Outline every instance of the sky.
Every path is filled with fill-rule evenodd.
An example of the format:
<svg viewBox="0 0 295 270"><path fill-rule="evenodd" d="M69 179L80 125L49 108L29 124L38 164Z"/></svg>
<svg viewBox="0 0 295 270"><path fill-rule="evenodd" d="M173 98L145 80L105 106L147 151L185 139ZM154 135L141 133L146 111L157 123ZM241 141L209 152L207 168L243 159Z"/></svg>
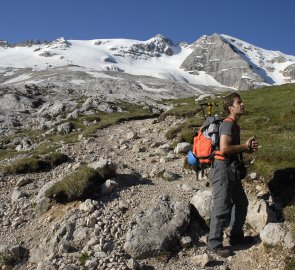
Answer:
<svg viewBox="0 0 295 270"><path fill-rule="evenodd" d="M203 35L210 35L214 33L226 34L232 36L268 50L277 50L290 55L295 55L295 21L294 17L295 5L295 0L178 0L149 0L145 1L137 0L54 0L48 1L36 0L2 0L0 10L0 40L7 40L10 44L30 39L51 40L61 37L68 39L77 39L84 40L110 38L123 38L141 40L146 40L160 33L175 43L182 42L192 43Z"/></svg>

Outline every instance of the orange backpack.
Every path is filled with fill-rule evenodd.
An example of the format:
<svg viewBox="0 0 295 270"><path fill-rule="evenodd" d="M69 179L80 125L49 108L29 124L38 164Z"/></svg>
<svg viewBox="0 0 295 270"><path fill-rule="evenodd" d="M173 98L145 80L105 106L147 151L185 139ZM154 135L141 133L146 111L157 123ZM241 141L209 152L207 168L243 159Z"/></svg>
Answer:
<svg viewBox="0 0 295 270"><path fill-rule="evenodd" d="M220 153L219 149L219 127L222 121L217 117L213 117L209 116L206 120L202 126L199 130L198 135L194 137L194 141L193 146L192 153L197 160L198 167L201 169L210 165L214 159L225 160L224 156ZM232 118L227 118L223 121L233 122Z"/></svg>

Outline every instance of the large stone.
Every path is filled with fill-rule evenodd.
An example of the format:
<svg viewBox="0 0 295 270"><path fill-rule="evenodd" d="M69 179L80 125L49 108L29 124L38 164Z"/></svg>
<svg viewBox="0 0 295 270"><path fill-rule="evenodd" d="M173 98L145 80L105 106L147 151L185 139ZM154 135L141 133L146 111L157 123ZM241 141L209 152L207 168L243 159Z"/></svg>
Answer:
<svg viewBox="0 0 295 270"><path fill-rule="evenodd" d="M21 187L27 185L29 182L30 184L32 180L30 178L26 177L21 177L16 184L16 187Z"/></svg>
<svg viewBox="0 0 295 270"><path fill-rule="evenodd" d="M284 242L285 246L289 249L294 249L295 245L295 241L293 235L291 231L288 231L285 236L284 238Z"/></svg>
<svg viewBox="0 0 295 270"><path fill-rule="evenodd" d="M146 212L136 216L136 224L127 233L124 248L133 258L146 258L155 256L168 251L179 242L178 237L184 233L190 221L190 208L188 203L175 201L164 195L152 208L147 210Z"/></svg>
<svg viewBox="0 0 295 270"><path fill-rule="evenodd" d="M117 168L117 165L110 160L103 158L101 158L97 161L93 162L89 164L88 163L88 167L90 167L94 169L101 169L108 168L111 172L115 172Z"/></svg>
<svg viewBox="0 0 295 270"><path fill-rule="evenodd" d="M68 122L66 123L64 123L58 126L57 129L58 133L63 134L69 134L72 130L72 124Z"/></svg>
<svg viewBox="0 0 295 270"><path fill-rule="evenodd" d="M211 211L213 205L212 190L202 190L204 191L198 190L196 194L191 198L190 203L196 208L200 215L201 216L206 220L209 220Z"/></svg>
<svg viewBox="0 0 295 270"><path fill-rule="evenodd" d="M118 183L110 179L109 178L106 182L101 185L101 193L100 191L101 195L103 195L110 194L112 191L118 187Z"/></svg>
<svg viewBox="0 0 295 270"><path fill-rule="evenodd" d="M18 201L18 200L27 196L27 194L19 189L18 187L17 187L13 189L11 197L11 201L14 202Z"/></svg>
<svg viewBox="0 0 295 270"><path fill-rule="evenodd" d="M250 198L249 201L248 211L247 213L246 220L251 226L253 228L259 233L261 232L265 225L271 222L276 222L276 215L274 211L269 207L266 201L262 199Z"/></svg>
<svg viewBox="0 0 295 270"><path fill-rule="evenodd" d="M274 246L272 245L282 244L284 240L285 232L283 225L283 223L268 223L260 233L260 237L263 243L270 245Z"/></svg>
<svg viewBox="0 0 295 270"><path fill-rule="evenodd" d="M61 179L56 179L52 180L44 184L39 191L35 199L35 203L38 204L42 202L44 198L48 198L45 195L46 191L50 189L56 182L61 181Z"/></svg>
<svg viewBox="0 0 295 270"><path fill-rule="evenodd" d="M95 205L91 199L87 199L87 200L83 202L79 205L79 209L84 212L90 213L94 212L95 208L96 208Z"/></svg>
<svg viewBox="0 0 295 270"><path fill-rule="evenodd" d="M206 266L210 260L210 256L209 258L208 254L202 254L200 255L196 255L192 257L191 258L191 263L198 266L201 266L202 268Z"/></svg>
<svg viewBox="0 0 295 270"><path fill-rule="evenodd" d="M172 181L174 181L178 179L179 177L179 175L175 173L167 171L166 170L163 174L163 179L169 182Z"/></svg>
<svg viewBox="0 0 295 270"><path fill-rule="evenodd" d="M175 154L183 153L187 153L191 150L192 146L190 143L182 142L183 143L178 143L175 149L174 150Z"/></svg>

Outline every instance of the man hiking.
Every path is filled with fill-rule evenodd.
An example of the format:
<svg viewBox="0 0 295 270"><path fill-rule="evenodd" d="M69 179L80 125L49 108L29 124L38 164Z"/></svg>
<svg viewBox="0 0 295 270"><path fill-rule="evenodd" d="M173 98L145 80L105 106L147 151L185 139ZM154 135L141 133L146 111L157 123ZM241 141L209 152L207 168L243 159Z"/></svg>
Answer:
<svg viewBox="0 0 295 270"><path fill-rule="evenodd" d="M208 247L217 254L223 257L227 257L233 255L231 248L223 246L223 232L226 226L230 225L230 245L253 243L253 238L249 237L244 237L243 228L247 212L248 200L242 186L241 181L246 175L246 170L243 164L242 152L246 152L250 153L258 149L258 144L254 137L249 138L244 145L240 143L240 129L237 122L244 113L244 105L239 94L234 93L224 98L224 109L228 116L220 125L219 130L220 141L219 154L216 155L211 167L211 176L213 187L213 206L211 214L210 229L208 240Z"/></svg>

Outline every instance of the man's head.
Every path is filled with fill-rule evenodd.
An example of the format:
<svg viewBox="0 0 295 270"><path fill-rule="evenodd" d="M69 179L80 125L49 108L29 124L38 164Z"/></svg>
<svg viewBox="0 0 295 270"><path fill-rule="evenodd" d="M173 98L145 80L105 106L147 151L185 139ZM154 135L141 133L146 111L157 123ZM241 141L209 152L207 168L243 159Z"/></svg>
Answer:
<svg viewBox="0 0 295 270"><path fill-rule="evenodd" d="M224 105L223 103L224 110L229 116L229 114L242 115L244 112L244 105L239 94L237 93L232 93L224 98Z"/></svg>

